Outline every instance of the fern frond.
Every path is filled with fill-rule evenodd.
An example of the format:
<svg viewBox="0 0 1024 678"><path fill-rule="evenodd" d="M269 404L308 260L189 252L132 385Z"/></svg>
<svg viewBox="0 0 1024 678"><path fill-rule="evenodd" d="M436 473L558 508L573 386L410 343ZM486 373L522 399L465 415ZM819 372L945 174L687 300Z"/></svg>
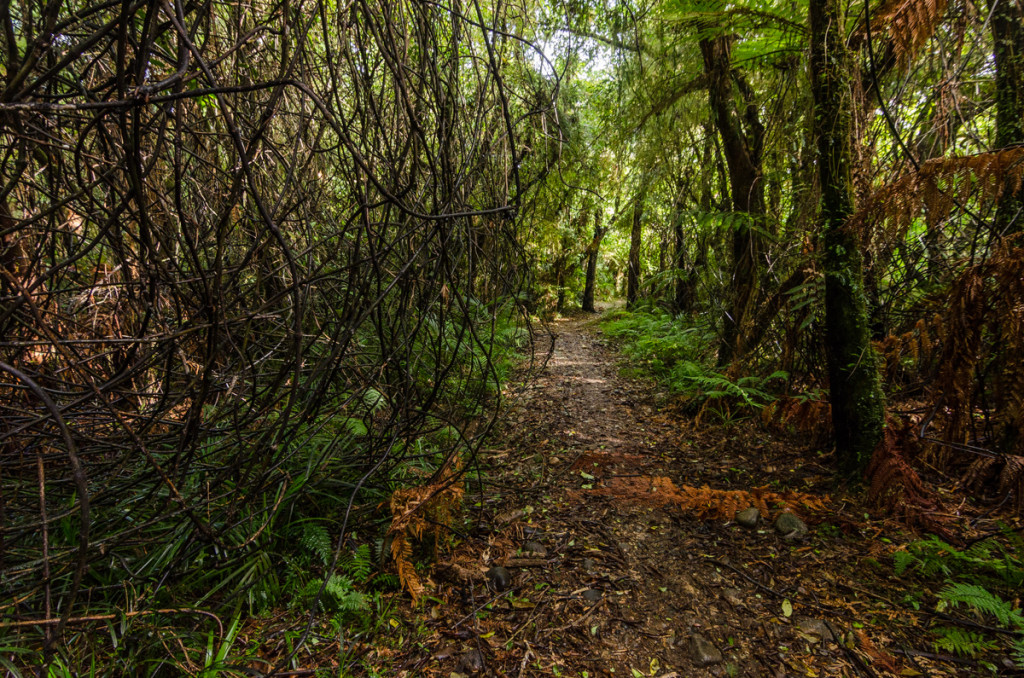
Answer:
<svg viewBox="0 0 1024 678"><path fill-rule="evenodd" d="M947 6L947 0L890 0L871 13L871 33L873 38L884 37L898 63L903 67L910 63L914 57L942 22ZM867 29L862 25L855 34L855 39L866 39Z"/></svg>
<svg viewBox="0 0 1024 678"><path fill-rule="evenodd" d="M911 566L919 563L920 561L916 556L906 551L897 551L893 554L894 564L894 571L896 575L903 575Z"/></svg>
<svg viewBox="0 0 1024 678"><path fill-rule="evenodd" d="M972 195L982 201L998 202L1004 195L1012 195L1019 191L1024 180L1024 147L1014 147L970 156L941 157L928 160L917 169L908 172L893 182L877 190L847 222L848 227L865 231L871 228L879 229L879 237L895 240L904 237L907 229L923 211L927 209L930 226L940 223L950 211L953 196L961 203ZM887 231L880 231L887 222L892 226Z"/></svg>
<svg viewBox="0 0 1024 678"><path fill-rule="evenodd" d="M940 599L955 607L965 605L978 612L995 617L1002 626L1009 627L1024 628L1024 616L1008 602L1004 601L984 587L977 585L961 583L948 584L938 595Z"/></svg>
<svg viewBox="0 0 1024 678"><path fill-rule="evenodd" d="M303 526L303 534L300 540L301 545L310 552L318 557L322 565L328 566L333 558L333 547L331 539L326 529L318 523L312 522L306 522Z"/></svg>
<svg viewBox="0 0 1024 678"><path fill-rule="evenodd" d="M974 658L981 652L995 650L997 646L995 641L986 638L981 634L954 627L939 627L936 631L938 637L934 644L936 649L955 655Z"/></svg>

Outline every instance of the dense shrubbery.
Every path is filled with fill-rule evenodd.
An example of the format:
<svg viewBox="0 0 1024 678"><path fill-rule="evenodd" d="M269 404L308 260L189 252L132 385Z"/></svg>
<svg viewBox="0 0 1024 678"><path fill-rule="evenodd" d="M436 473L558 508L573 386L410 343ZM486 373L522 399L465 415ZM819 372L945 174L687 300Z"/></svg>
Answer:
<svg viewBox="0 0 1024 678"><path fill-rule="evenodd" d="M285 607L332 614L363 609L368 548L388 523L387 502L397 488L426 484L447 463L473 453L498 412L498 387L527 336L520 302L526 285L519 217L528 190L547 169L522 158L521 146L544 150L532 123L550 104L508 98L503 77L525 66L519 43L454 10L429 3L368 2L350 6L316 0L299 9L277 3L116 3L76 0L69 2L18 2L0 14L5 33L0 83L0 507L0 662L82 671L94 658L100 674L194 675L227 648L247 615ZM487 21L515 21L514 8L503 8ZM273 659L287 667L300 642Z"/></svg>

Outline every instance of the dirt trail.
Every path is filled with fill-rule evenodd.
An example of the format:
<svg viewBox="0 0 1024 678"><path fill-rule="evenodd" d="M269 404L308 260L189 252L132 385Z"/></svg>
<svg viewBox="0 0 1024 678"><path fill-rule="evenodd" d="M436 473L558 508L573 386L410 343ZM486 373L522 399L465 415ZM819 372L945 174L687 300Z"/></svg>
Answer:
<svg viewBox="0 0 1024 678"><path fill-rule="evenodd" d="M653 385L619 376L618 356L600 336L594 316L556 322L557 341L547 368L528 387L498 446L480 457L487 483L483 496L468 494L475 526L435 570L435 595L426 612L420 611L432 639L401 662L408 675L579 676L782 676L877 675L850 646L852 622L885 605L847 576L860 559L884 556L852 521L831 517L832 524L813 525L807 539L787 543L767 521L755 529L742 528L733 519L704 519L665 501L662 494L684 484L732 491L764 486L822 496L831 474L807 452L770 439L750 422L697 433L684 418L659 412ZM480 573L499 564L511 573L511 588L497 592Z"/></svg>

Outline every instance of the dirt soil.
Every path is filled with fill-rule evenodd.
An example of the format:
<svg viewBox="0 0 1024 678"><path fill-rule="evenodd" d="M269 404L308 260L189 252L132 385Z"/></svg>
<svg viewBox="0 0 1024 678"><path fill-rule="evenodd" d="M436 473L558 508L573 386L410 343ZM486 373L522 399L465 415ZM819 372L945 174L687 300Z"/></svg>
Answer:
<svg viewBox="0 0 1024 678"><path fill-rule="evenodd" d="M897 523L867 516L855 496L836 491L828 457L814 448L771 436L754 420L699 425L676 411L654 383L622 377L619 356L599 332L595 315L556 320L554 351L541 375L522 388L508 422L478 459L485 481L482 495L472 481L467 484L468 525L434 567L428 585L429 594L396 631L406 638L389 658L397 676L688 676L808 676L981 675L977 663L934 654L921 630L932 620L902 602L904 592L892 575L891 551L909 537ZM804 539L788 539L776 531L777 503L771 502L756 528L738 525L734 510L750 505L755 497L803 497L789 505L811 528ZM503 565L511 576L508 589L492 570ZM697 492L704 485L736 494Z"/></svg>

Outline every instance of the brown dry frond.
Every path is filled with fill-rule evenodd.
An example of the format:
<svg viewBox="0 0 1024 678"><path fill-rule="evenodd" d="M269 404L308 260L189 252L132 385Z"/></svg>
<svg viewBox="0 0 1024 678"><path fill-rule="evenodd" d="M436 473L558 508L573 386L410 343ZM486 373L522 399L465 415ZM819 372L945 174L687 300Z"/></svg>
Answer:
<svg viewBox="0 0 1024 678"><path fill-rule="evenodd" d="M993 479L997 477L997 471L999 464L999 460L994 457L978 456L968 467L962 476L959 482L961 487L968 492L977 492L990 483Z"/></svg>
<svg viewBox="0 0 1024 678"><path fill-rule="evenodd" d="M965 270L953 284L943 324L946 332L939 360L939 371L933 389L943 400L943 438L954 443L968 442L973 437L974 416L982 397L979 375L989 357L996 356L1000 367L990 376L991 390L988 396L996 433L1002 438L1007 432L1024 430L1024 409L1022 405L1024 382L1024 304L1024 247L1003 246L985 261ZM1020 446L1019 439L1008 444ZM1017 449L1006 449L1007 454Z"/></svg>
<svg viewBox="0 0 1024 678"><path fill-rule="evenodd" d="M661 479L667 482L659 483L659 489L665 498L683 510L694 513L703 518L721 519L725 520L734 518L736 512L751 507L757 507L765 517L773 516L783 510L807 514L819 514L827 511L828 498L799 492L776 492L768 490L768 486L753 488L746 490L727 490L713 489L707 486L697 487L685 485L678 487L666 479Z"/></svg>
<svg viewBox="0 0 1024 678"><path fill-rule="evenodd" d="M949 0L889 0L872 12L870 25L872 38L884 36L899 66L904 67L908 65L942 22ZM854 42L860 42L867 38L866 26L861 25L853 36Z"/></svg>
<svg viewBox="0 0 1024 678"><path fill-rule="evenodd" d="M775 400L762 408L761 415L762 424L767 428L782 433L793 431L811 436L815 440L822 440L831 434L831 407L827 401L793 397L786 397Z"/></svg>
<svg viewBox="0 0 1024 678"><path fill-rule="evenodd" d="M1024 507L1024 456L1008 455L1004 459L1004 465L999 476L999 492L1005 498L1012 492L1015 497L1015 507L1019 513Z"/></svg>
<svg viewBox="0 0 1024 678"><path fill-rule="evenodd" d="M921 527L934 532L948 541L957 541L950 528L949 519L941 515L943 507L938 497L924 483L905 457L905 453L912 450L917 445L913 430L897 421L890 421L866 471L866 475L870 482L868 498L876 507L895 517L901 518L909 525Z"/></svg>
<svg viewBox="0 0 1024 678"><path fill-rule="evenodd" d="M871 660L874 666L887 672L892 675L899 675L902 665L900 661L893 655L880 648L871 640L863 629L858 629L855 634L857 638L859 647Z"/></svg>
<svg viewBox="0 0 1024 678"><path fill-rule="evenodd" d="M908 172L893 182L875 191L865 205L851 216L847 223L848 227L890 242L902 238L910 224L924 211L929 229L935 228L946 219L957 202L964 203L971 195L982 201L998 202L1004 194L1016 194L1024 184L1024 147L1015 147L968 156L935 158L922 163L919 169Z"/></svg>
<svg viewBox="0 0 1024 678"><path fill-rule="evenodd" d="M909 331L895 335L890 335L879 341L872 342L882 360L881 371L886 382L892 383L902 368L905 358L910 358L915 365L919 366L935 359L941 348L941 341L945 334L944 326L948 319L943 315L936 313L929 317L919 319Z"/></svg>
<svg viewBox="0 0 1024 678"><path fill-rule="evenodd" d="M449 479L420 487L395 490L391 496L390 507L393 518L389 533L393 537L391 552L402 587L407 590L415 603L425 590L415 569L412 546L413 540L421 540L428 534L433 534L435 551L440 540L442 530L451 524L455 511L462 501L464 490L463 483Z"/></svg>

